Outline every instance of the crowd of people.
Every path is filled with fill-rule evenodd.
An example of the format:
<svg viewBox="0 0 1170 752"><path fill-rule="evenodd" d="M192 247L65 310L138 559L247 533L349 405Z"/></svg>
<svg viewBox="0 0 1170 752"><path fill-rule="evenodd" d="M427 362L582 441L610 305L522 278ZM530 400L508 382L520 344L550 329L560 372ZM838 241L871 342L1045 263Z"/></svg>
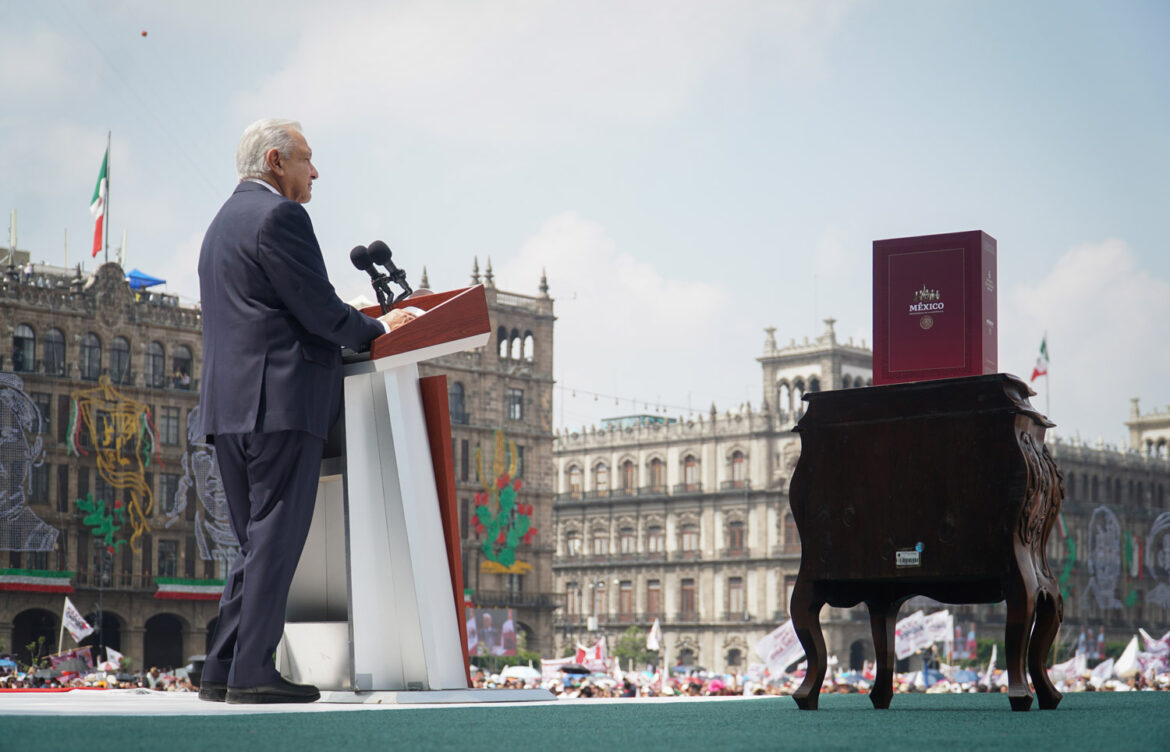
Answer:
<svg viewBox="0 0 1170 752"><path fill-rule="evenodd" d="M750 677L742 674L719 674L696 670L684 673L669 673L665 678L657 671L575 674L523 678L479 671L473 673L473 685L478 688L499 689L545 688L558 698L728 696L792 695L804 679L804 671L799 669L791 673ZM939 669L894 674L895 693L1006 693L1008 689L1008 671L1001 669L994 670L989 681L985 674L944 665ZM1135 673L1123 679L1115 676L1101 680L1087 670L1079 676L1053 679L1060 692L1125 691L1170 691L1170 673ZM866 664L862 671L829 671L822 686L822 693L843 694L868 694L875 677L874 665Z"/></svg>
<svg viewBox="0 0 1170 752"><path fill-rule="evenodd" d="M163 671L156 667L137 673L98 671L84 673L75 671L54 672L49 670L23 671L14 667L6 670L0 668L0 690L35 690L98 689L145 689L163 692L197 692L198 688L192 681L189 671L185 668Z"/></svg>

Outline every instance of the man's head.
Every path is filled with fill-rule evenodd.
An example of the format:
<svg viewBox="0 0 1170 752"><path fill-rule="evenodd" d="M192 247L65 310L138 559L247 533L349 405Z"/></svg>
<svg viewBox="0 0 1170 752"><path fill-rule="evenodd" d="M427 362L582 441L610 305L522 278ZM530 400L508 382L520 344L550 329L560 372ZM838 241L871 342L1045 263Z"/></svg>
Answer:
<svg viewBox="0 0 1170 752"><path fill-rule="evenodd" d="M253 178L261 179L275 187L283 196L300 203L307 203L311 198L312 181L319 176L311 161L312 153L301 131L301 125L297 121L278 119L264 119L255 122L246 128L241 138L236 157L238 177L242 180Z"/></svg>

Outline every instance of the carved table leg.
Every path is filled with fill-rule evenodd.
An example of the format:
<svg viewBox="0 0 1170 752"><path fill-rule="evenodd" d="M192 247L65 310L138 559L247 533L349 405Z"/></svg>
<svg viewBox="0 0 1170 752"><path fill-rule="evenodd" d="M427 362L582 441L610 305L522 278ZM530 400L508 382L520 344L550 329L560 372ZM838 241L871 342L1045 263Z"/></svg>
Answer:
<svg viewBox="0 0 1170 752"><path fill-rule="evenodd" d="M819 622L819 612L826 601L812 582L799 575L794 587L790 610L796 634L805 651L807 662L807 668L804 680L793 696L799 708L803 710L815 710L818 706L819 695L827 667L827 657L824 639Z"/></svg>
<svg viewBox="0 0 1170 752"><path fill-rule="evenodd" d="M870 699L875 709L888 709L893 695L892 682L896 659L895 644L895 627L900 603L891 603L883 601L867 601L877 662L876 677L870 691Z"/></svg>
<svg viewBox="0 0 1170 752"><path fill-rule="evenodd" d="M1007 603L1007 616L1005 632L1006 664L1009 677L1009 701L1013 711L1027 711L1034 700L1028 685L1025 673L1025 659L1035 616L1037 589L1034 577L1030 577L1017 566L1015 571L1009 578L1005 592Z"/></svg>
<svg viewBox="0 0 1170 752"><path fill-rule="evenodd" d="M1047 657L1058 632L1062 618L1062 598L1058 590L1055 599L1051 594L1046 592L1038 600L1036 606L1036 623L1028 653L1028 665L1040 709L1055 709L1063 696L1052 683L1046 669Z"/></svg>

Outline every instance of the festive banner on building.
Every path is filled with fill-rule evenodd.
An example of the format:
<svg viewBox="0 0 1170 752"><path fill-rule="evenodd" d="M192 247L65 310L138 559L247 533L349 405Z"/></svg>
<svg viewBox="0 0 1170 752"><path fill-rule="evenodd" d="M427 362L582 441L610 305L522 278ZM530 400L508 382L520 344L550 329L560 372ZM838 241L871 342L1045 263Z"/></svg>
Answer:
<svg viewBox="0 0 1170 752"><path fill-rule="evenodd" d="M82 444L83 435L95 454L98 474L101 479L116 491L124 491L124 499L87 498L78 502L78 507L88 515L98 514L107 518L108 522L102 522L103 540L111 553L127 541L133 550L139 551L138 539L150 529L148 517L153 508L153 494L145 479L146 468L153 462L158 462L157 452L158 440L147 406L120 393L111 386L108 376L102 375L96 388L73 391L67 441L68 453L77 456L88 456L89 452ZM129 525L128 532L122 525Z"/></svg>
<svg viewBox="0 0 1170 752"><path fill-rule="evenodd" d="M155 599L180 600L219 600L225 584L225 580L209 579L199 579L156 577L155 581L158 589L155 594Z"/></svg>
<svg viewBox="0 0 1170 752"><path fill-rule="evenodd" d="M1090 579L1085 595L1091 594L1100 609L1104 610L1124 608L1117 596L1117 587L1122 571L1122 555L1121 526L1115 514L1107 507L1099 507L1092 513L1089 524L1088 562Z"/></svg>
<svg viewBox="0 0 1170 752"><path fill-rule="evenodd" d="M1144 551L1144 569L1157 584L1146 592L1145 601L1160 606L1164 609L1170 609L1170 512L1162 512L1155 519L1150 528Z"/></svg>
<svg viewBox="0 0 1170 752"><path fill-rule="evenodd" d="M161 499L168 529L184 517L192 490L197 503L195 511L195 536L200 559L220 562L220 571L225 572L229 569L239 552L239 545L231 526L230 513L213 445L206 443L206 437L198 429L199 408L195 407L189 413L187 419L188 452L182 458L183 473L173 499Z"/></svg>
<svg viewBox="0 0 1170 752"><path fill-rule="evenodd" d="M533 570L530 564L517 560L516 549L521 542L531 544L538 530L532 526L533 506L516 500L522 486L519 454L514 440L509 440L501 429L493 432L491 467L490 475L482 448L476 447L476 461L478 478L482 488L475 496L474 528L483 541L480 547L485 559L481 566L482 571L493 573L523 574Z"/></svg>
<svg viewBox="0 0 1170 752"><path fill-rule="evenodd" d="M3 477L0 481L0 550L15 551L50 551L55 549L59 531L46 523L29 508L29 501L33 491L33 478L35 469L43 466L45 454L42 439L42 417L35 403L24 390L23 380L15 374L0 372L0 473Z"/></svg>
<svg viewBox="0 0 1170 752"><path fill-rule="evenodd" d="M69 571L64 572L27 569L0 569L0 590L49 593L73 593L72 578L75 572Z"/></svg>

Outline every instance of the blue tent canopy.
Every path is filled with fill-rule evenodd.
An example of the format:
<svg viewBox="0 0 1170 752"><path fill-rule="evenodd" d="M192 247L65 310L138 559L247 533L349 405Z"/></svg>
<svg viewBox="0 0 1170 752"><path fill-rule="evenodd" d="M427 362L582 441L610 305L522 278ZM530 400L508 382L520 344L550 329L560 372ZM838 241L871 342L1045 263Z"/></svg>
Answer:
<svg viewBox="0 0 1170 752"><path fill-rule="evenodd" d="M125 275L132 289L142 289L162 284L165 284L166 280L153 277L143 273L137 269L133 269Z"/></svg>

